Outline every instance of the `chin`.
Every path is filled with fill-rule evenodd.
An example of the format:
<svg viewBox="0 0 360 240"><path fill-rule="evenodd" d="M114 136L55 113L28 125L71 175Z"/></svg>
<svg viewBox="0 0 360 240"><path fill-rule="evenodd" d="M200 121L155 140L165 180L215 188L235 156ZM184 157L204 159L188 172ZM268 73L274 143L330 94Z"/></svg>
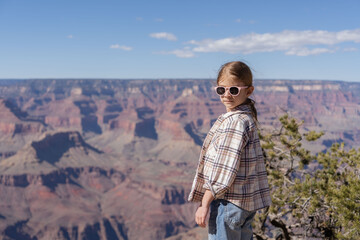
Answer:
<svg viewBox="0 0 360 240"><path fill-rule="evenodd" d="M227 108L231 108L231 109L237 106L234 105L232 104L224 104Z"/></svg>

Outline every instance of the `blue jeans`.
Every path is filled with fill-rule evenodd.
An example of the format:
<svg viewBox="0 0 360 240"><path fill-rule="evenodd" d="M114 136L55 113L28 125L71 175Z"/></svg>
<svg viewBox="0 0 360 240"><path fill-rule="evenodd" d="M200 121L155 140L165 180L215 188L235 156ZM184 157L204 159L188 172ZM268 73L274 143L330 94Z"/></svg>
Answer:
<svg viewBox="0 0 360 240"><path fill-rule="evenodd" d="M209 240L253 240L253 233L251 224L257 211L247 211L225 200L221 199L213 200L210 206L210 214L208 232Z"/></svg>

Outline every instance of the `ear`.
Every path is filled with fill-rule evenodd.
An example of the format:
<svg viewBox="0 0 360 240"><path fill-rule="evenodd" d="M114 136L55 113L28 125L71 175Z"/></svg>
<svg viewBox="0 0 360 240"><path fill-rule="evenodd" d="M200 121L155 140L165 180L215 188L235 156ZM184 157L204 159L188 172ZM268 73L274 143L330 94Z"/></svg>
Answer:
<svg viewBox="0 0 360 240"><path fill-rule="evenodd" d="M254 90L254 86L249 86L251 87L247 88L247 97L248 97L252 94Z"/></svg>

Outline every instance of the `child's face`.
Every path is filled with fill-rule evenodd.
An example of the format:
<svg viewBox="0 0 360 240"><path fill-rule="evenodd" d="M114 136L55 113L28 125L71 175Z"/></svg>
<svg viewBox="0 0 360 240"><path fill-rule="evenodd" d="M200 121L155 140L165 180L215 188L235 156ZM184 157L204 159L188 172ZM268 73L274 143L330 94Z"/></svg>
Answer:
<svg viewBox="0 0 360 240"><path fill-rule="evenodd" d="M226 90L224 95L220 96L220 101L224 104L227 110L228 111L245 102L245 101L252 93L254 89L254 87L252 86L245 89L244 88L240 89L240 93L236 96L231 95L229 91L230 90ZM245 84L231 77L223 77L219 83L219 86L227 87L236 86L241 87L245 86Z"/></svg>

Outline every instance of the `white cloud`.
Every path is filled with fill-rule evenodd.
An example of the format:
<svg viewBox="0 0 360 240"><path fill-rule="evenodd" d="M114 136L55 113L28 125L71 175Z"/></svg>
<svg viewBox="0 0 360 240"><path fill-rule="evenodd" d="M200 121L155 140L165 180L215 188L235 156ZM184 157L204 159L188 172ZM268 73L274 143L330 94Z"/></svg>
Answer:
<svg viewBox="0 0 360 240"><path fill-rule="evenodd" d="M73 35L69 35L68 34L67 38L71 39L75 37Z"/></svg>
<svg viewBox="0 0 360 240"><path fill-rule="evenodd" d="M174 55L180 58L191 58L195 56L194 52L192 51L187 47L183 49L180 49L171 51L167 51L159 52L159 54L172 55Z"/></svg>
<svg viewBox="0 0 360 240"><path fill-rule="evenodd" d="M187 55L191 56L190 52L197 53L222 52L234 54L236 53L249 54L259 52L271 52L280 51L288 55L306 56L327 53L332 53L338 50L340 48L335 48L334 45L346 42L360 43L360 29L353 30L345 30L337 32L321 31L323 30L293 31L287 30L276 33L265 33L261 34L255 33L250 33L236 37L232 37L214 40L212 39L196 40L192 40L186 43L195 46L186 50ZM180 52L185 50L174 50Z"/></svg>
<svg viewBox="0 0 360 240"><path fill-rule="evenodd" d="M158 39L165 39L171 41L176 41L177 39L177 38L174 34L165 32L161 32L157 33L152 33L151 32L150 37Z"/></svg>
<svg viewBox="0 0 360 240"><path fill-rule="evenodd" d="M249 20L245 21L241 19L236 19L235 22L240 23L250 24L254 24L257 22L254 20Z"/></svg>
<svg viewBox="0 0 360 240"><path fill-rule="evenodd" d="M161 18L156 18L155 21L158 22L162 22L165 21Z"/></svg>
<svg viewBox="0 0 360 240"><path fill-rule="evenodd" d="M312 49L304 48L296 49L294 48L284 53L287 55L307 56L310 55L316 55L324 53L331 53L335 52L335 50L324 48L316 48Z"/></svg>
<svg viewBox="0 0 360 240"><path fill-rule="evenodd" d="M142 21L144 19L141 17L136 17L137 22L138 21Z"/></svg>
<svg viewBox="0 0 360 240"><path fill-rule="evenodd" d="M177 57L184 58L191 58L195 56L193 52L190 50L183 49L181 50L175 50L168 53L173 54L177 56Z"/></svg>
<svg viewBox="0 0 360 240"><path fill-rule="evenodd" d="M117 44L113 44L115 45L111 45L110 48L113 49L118 49L126 51L130 51L134 48L131 47Z"/></svg>

